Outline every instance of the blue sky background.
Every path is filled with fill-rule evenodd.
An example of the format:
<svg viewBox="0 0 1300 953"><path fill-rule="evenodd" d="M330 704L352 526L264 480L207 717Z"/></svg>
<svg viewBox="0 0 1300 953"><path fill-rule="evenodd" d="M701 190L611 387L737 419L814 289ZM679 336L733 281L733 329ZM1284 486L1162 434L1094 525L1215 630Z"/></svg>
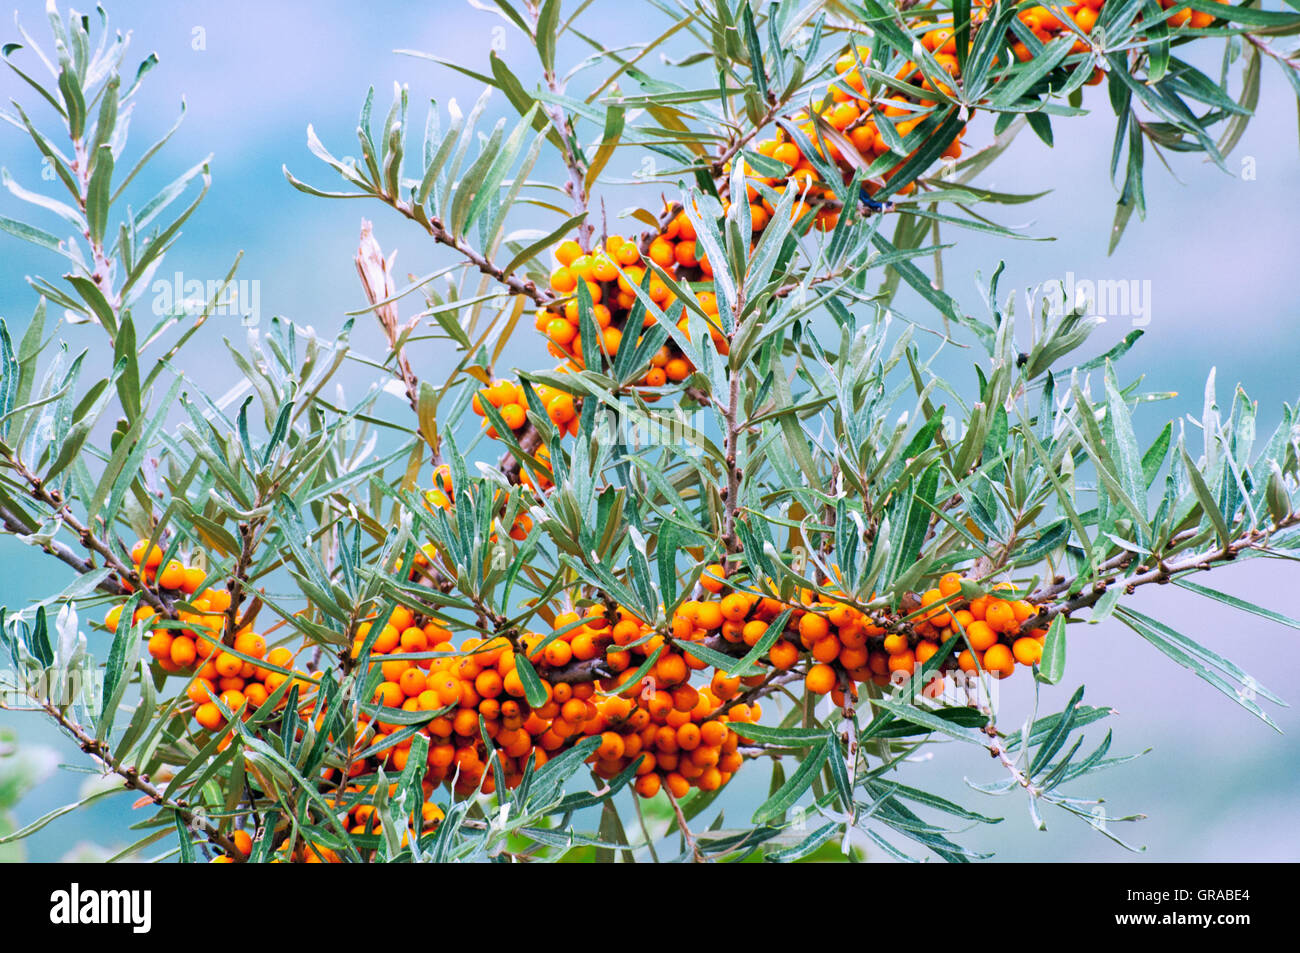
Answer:
<svg viewBox="0 0 1300 953"><path fill-rule="evenodd" d="M155 49L162 63L147 79L132 122L133 156L172 125L183 95L189 106L185 124L131 193L136 205L210 151L214 154L212 190L158 276L222 277L239 249L246 253L238 277L260 281L262 315L282 314L332 337L346 312L364 305L352 263L360 218L372 218L384 249L399 248L398 272L424 274L447 260L413 227L373 203L318 200L296 192L284 181L280 166L325 189L341 186L304 146L307 123L338 156L355 153L355 119L368 84L376 86L376 113L382 119L395 80L410 85L413 125L421 129L429 97L470 106L481 91L472 80L431 62L393 54L399 48L421 49L482 69L493 41L505 37L504 56L529 84L536 73L528 42L499 18L461 3L204 2L111 4L114 26L134 32L129 65ZM1049 149L1027 132L979 182L987 187L1022 192L1056 189L1043 200L991 213L998 221L1055 241L1027 243L949 231L958 244L945 258L946 287L976 315L984 314L974 279L1007 259L1004 293L1062 276L1151 281L1153 321L1120 369L1122 379L1145 373L1147 389L1179 391L1177 400L1142 408L1138 436L1153 436L1168 418L1200 413L1205 374L1216 366L1222 408L1239 380L1260 403L1260 433L1272 432L1280 403L1297 398L1296 302L1288 287L1300 234L1295 96L1268 62L1257 118L1229 160L1230 176L1195 155L1170 156L1173 175L1147 157L1148 222L1134 221L1114 257L1105 256L1116 191L1108 176L1112 118L1102 89L1088 91L1089 118L1056 122L1056 147ZM1116 811L1152 815L1124 834L1156 860L1300 859L1300 832L1283 819L1300 810L1296 708L1273 712L1286 734L1279 736L1115 623L1079 627L1071 642L1067 686L1045 693L1042 705L1060 707L1075 684L1086 683L1088 701L1115 705L1116 752L1154 748L1146 757L1080 789L1106 791ZM1124 861L1131 858L1073 819L1047 817L1051 834L1034 832L1020 800L997 804L963 789L963 778L990 780L989 760L952 749L906 769L910 777L1009 820L962 839L1007 859ZM1296 702L1297 632L1164 588L1141 594L1135 604L1227 655L1283 696ZM36 302L24 275L59 276L59 262L7 236L0 236L0 315L21 329ZM115 842L130 806L123 796L55 824L28 844L33 858L55 859L80 841ZM1296 616L1295 569L1257 561L1217 572L1212 583L1229 592ZM587 32L609 45L645 40L669 25L649 4L598 0L584 16ZM8 539L0 542L0 604L15 605L58 588L60 573ZM26 188L43 189L38 153L19 131L0 123L0 163ZM55 774L19 813L27 820L74 796L85 775ZM657 192L614 186L602 192L614 231L619 210L652 203ZM227 360L185 365L197 384L218 392L235 381ZM547 364L541 340L523 331L507 352L507 363L530 368ZM0 713L0 726L15 727L28 742L59 743L39 719ZM0 99L19 98L40 124L51 118L12 74L0 75ZM1005 725L1025 717L1029 679L1004 686ZM42 3L17 4L22 23L43 45L47 34ZM0 193L0 213L59 230L7 192ZM224 318L202 332L205 347L242 334L236 318ZM1099 331L1095 350L1104 350L1130 329L1121 319ZM447 362L430 348L415 371L437 380ZM361 323L353 340L361 350L380 351L378 330ZM560 44L560 63L575 63L588 50L570 37ZM641 161L630 153L615 160L610 174L626 177ZM482 125L514 113L497 94ZM988 141L989 124L980 120L967 133L970 147ZM95 329L72 329L67 336L80 348L96 341ZM1217 73L1217 43L1197 64ZM557 178L544 158L533 177ZM347 386L363 389L371 379L356 373ZM0 40L20 39L7 19ZM1239 175L1245 159L1253 161L1254 179ZM76 750L63 745L59 755L76 762ZM943 366L964 367L956 353ZM956 379L968 388L969 366Z"/></svg>

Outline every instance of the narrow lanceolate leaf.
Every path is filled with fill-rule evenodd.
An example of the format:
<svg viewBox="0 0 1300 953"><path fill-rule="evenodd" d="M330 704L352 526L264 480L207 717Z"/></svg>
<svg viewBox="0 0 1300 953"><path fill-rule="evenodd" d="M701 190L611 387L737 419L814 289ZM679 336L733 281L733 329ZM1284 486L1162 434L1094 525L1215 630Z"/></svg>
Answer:
<svg viewBox="0 0 1300 953"><path fill-rule="evenodd" d="M1106 436L1112 443L1111 449L1118 477L1128 497L1142 511L1133 515L1145 523L1147 482L1145 478L1142 458L1138 446L1128 405L1121 393L1112 368L1108 362L1105 373L1105 386L1107 401Z"/></svg>
<svg viewBox="0 0 1300 953"><path fill-rule="evenodd" d="M95 156L94 169L88 187L86 205L86 215L92 242L96 245L102 244L108 221L112 184L111 180L114 164L112 149L107 144L100 147Z"/></svg>
<svg viewBox="0 0 1300 953"><path fill-rule="evenodd" d="M21 371L19 363L13 351L12 342L6 322L0 317L0 436L6 435L9 426L8 415L13 410L20 383Z"/></svg>
<svg viewBox="0 0 1300 953"><path fill-rule="evenodd" d="M797 769L782 786L755 811L751 819L751 824L760 825L778 818L785 814L811 786L819 773L830 752L823 733L821 743L802 761Z"/></svg>
<svg viewBox="0 0 1300 953"><path fill-rule="evenodd" d="M1230 545L1232 537L1228 524L1205 480L1200 471L1184 449L1182 455L1186 470L1194 492L1206 515L1210 519L1220 543L1226 549Z"/></svg>
<svg viewBox="0 0 1300 953"><path fill-rule="evenodd" d="M989 741L988 736L979 730L957 724L940 717L936 714L907 704L886 699L879 699L876 704L899 719L917 725L930 731L936 732L966 743L987 746Z"/></svg>
<svg viewBox="0 0 1300 953"><path fill-rule="evenodd" d="M1300 621L1250 602L1220 591L1194 583L1185 578L1175 579L1175 585L1240 610L1294 629L1300 629Z"/></svg>
<svg viewBox="0 0 1300 953"><path fill-rule="evenodd" d="M1057 684L1063 676L1066 662L1066 625L1064 615L1059 613L1051 622L1045 639L1039 672L1041 678L1050 684Z"/></svg>
<svg viewBox="0 0 1300 953"><path fill-rule="evenodd" d="M1122 607L1116 610L1116 616L1163 653L1204 680L1276 730L1281 731L1256 700L1262 697L1277 704L1284 704L1279 698L1231 662L1169 627L1130 608Z"/></svg>
<svg viewBox="0 0 1300 953"><path fill-rule="evenodd" d="M612 105L606 110L605 122L600 143L589 164L583 187L589 191L598 180L599 176L616 150L623 135L625 111L623 107L618 105Z"/></svg>
<svg viewBox="0 0 1300 953"><path fill-rule="evenodd" d="M515 657L516 661L516 671L523 686L526 698L530 705L534 707L545 705L548 697L547 692L530 661L522 654L517 653Z"/></svg>

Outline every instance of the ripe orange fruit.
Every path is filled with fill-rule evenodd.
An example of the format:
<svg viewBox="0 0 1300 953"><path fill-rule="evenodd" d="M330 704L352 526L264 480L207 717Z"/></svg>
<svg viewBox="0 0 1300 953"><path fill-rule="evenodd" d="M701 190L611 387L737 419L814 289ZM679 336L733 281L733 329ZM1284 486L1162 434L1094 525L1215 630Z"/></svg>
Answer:
<svg viewBox="0 0 1300 953"><path fill-rule="evenodd" d="M1036 638L1026 636L1017 639L1011 648L1015 659L1023 665L1030 666L1038 662L1041 658L1043 647Z"/></svg>
<svg viewBox="0 0 1300 953"><path fill-rule="evenodd" d="M800 619L798 627L806 645L815 643L825 637L829 632L829 623L827 619L819 615L809 612L803 615Z"/></svg>
<svg viewBox="0 0 1300 953"><path fill-rule="evenodd" d="M204 728L210 731L215 731L223 725L224 719L218 706L210 701L198 706L194 714L195 720Z"/></svg>
<svg viewBox="0 0 1300 953"><path fill-rule="evenodd" d="M725 619L733 621L743 620L749 613L751 603L749 597L741 593L733 593L724 597L720 604L720 611Z"/></svg>
<svg viewBox="0 0 1300 953"><path fill-rule="evenodd" d="M997 599L990 601L986 609L985 620L990 628L995 632L1006 633L1014 631L1017 626L1014 610L1009 602Z"/></svg>
<svg viewBox="0 0 1300 953"><path fill-rule="evenodd" d="M1011 649L1000 643L989 648L984 654L983 665L986 671L998 678L1004 678L1012 674L1015 668L1015 661Z"/></svg>
<svg viewBox="0 0 1300 953"><path fill-rule="evenodd" d="M967 638L972 648L980 652L984 651L997 642L997 635L993 628L985 621L976 620L970 623L966 629Z"/></svg>
<svg viewBox="0 0 1300 953"><path fill-rule="evenodd" d="M837 677L834 670L829 665L820 663L812 666L805 677L805 687L814 694L823 695L831 691L837 685Z"/></svg>
<svg viewBox="0 0 1300 953"><path fill-rule="evenodd" d="M715 593L720 593L727 584L727 570L719 562L706 567L699 577L699 583L706 592Z"/></svg>
<svg viewBox="0 0 1300 953"><path fill-rule="evenodd" d="M147 569L156 569L162 561L163 553L161 549L156 546L149 548L146 555L146 548L149 543L145 540L138 540L131 549L131 559L136 566Z"/></svg>

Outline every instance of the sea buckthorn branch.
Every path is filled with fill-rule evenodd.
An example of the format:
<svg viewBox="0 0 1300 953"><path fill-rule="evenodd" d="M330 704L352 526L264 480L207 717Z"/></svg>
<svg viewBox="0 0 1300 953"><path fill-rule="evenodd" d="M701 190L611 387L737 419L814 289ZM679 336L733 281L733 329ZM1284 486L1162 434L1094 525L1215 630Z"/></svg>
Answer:
<svg viewBox="0 0 1300 953"><path fill-rule="evenodd" d="M557 136L567 175L565 190L570 195L576 215L584 216L575 229L578 242L585 251L590 251L594 229L589 217L588 175L590 166L579 145L572 114L555 102L542 103L542 108ZM524 0L532 21L533 38L543 69L543 79L553 96L564 96L566 84L557 76L554 66L554 55L557 36L559 5L554 2L539 4ZM549 17L546 23L540 22L544 12Z"/></svg>
<svg viewBox="0 0 1300 953"><path fill-rule="evenodd" d="M1178 560L1157 559L1155 568L1146 568L1150 561L1128 551L1116 556L1101 565L1086 591L1058 602L1052 601L1074 589L1082 576L1055 581L1030 595L1031 601L1042 606L1039 613L1027 624L1042 628L1058 615L1066 615L1095 605L1112 585L1122 585L1126 594L1130 594L1140 586L1173 582L1179 577L1199 572L1207 572L1223 564L1233 561L1246 550L1267 549L1268 540L1273 534L1300 524L1300 512L1292 512L1277 520L1270 530L1251 529L1227 543L1207 552L1195 553ZM1204 534L1200 531L1193 529L1177 535L1170 540L1170 548ZM1131 576L1117 575L1137 562L1137 572Z"/></svg>
<svg viewBox="0 0 1300 953"><path fill-rule="evenodd" d="M497 478L452 488L448 468L439 467L424 501L429 510L446 510L458 548L440 515L434 542L416 552L415 565L396 567L409 583L430 576L449 598L419 599L405 582L375 594L375 571L360 567L366 586L350 605L340 605L340 581L355 582L357 561L371 558L359 543L348 566L339 566L332 549L316 579L303 558L305 648L335 642L337 630L319 631L309 619L314 601L347 619L338 665L348 683L339 696L329 673L297 671L289 647L268 648L264 637L247 629L249 614L239 619L238 608L255 551L267 543L246 520L238 525L241 536L228 589L198 591L188 567L158 566L142 540L137 564L141 588L183 600L197 610L177 620L193 629L161 625L149 635L149 651L162 671L187 678L185 714L198 723L194 742L234 721L252 747L266 731L292 743L323 736L330 756L303 769L300 796L329 792L350 836L373 837L379 824L388 828L373 854L383 860L397 839L391 827L407 820L391 813L380 779L400 776L423 792L423 800L411 814L429 828L443 820L434 792L447 785L458 798L497 794L499 805L533 768L540 770L553 758L580 747L606 795L635 772L634 789L644 798L665 790L695 860L708 853L687 828L681 801L694 787L709 792L725 786L747 757L798 749L769 741L740 745L739 723L760 721L758 699L784 692L811 711L811 701L830 693L843 718L854 719L860 684L869 696L896 676L911 675L927 695L955 668L1001 679L1021 667L1037 672L1046 636L1041 626L1061 614L1073 599L1101 598L1095 586L1133 567L1128 553L1103 561L1092 590L1071 595L1075 581L1056 580L1029 599L1016 598L1004 581L978 597L968 583L982 591L1015 562L1023 506L1007 505L1016 528L984 561L949 535L937 535L936 514L927 514L920 551L906 556L915 563L886 575L879 586L851 584L841 579L835 546L819 546L810 568L799 558L790 559L795 568L765 564L771 533L749 535L768 515L760 508L739 509L739 497L750 488L790 500L799 488L771 480L757 447L788 400L770 401L743 420L748 393L758 389L760 374L752 353L740 354L741 332L768 318L761 313L745 317L730 336L717 329L717 282L697 233L718 223L699 219L696 196L661 216L658 233L640 242L606 234L599 249L581 240L586 223L566 223L566 230L578 229L579 240L560 243L551 291L540 291L523 270L559 233L532 249L520 249L510 266L496 266L499 230L490 232L478 251L461 240L475 214L520 183L497 178L481 203L475 194L496 156L489 147L470 170L446 171L442 196L451 199L440 209L429 203L431 164L418 183L401 178L404 126L404 96L400 123L388 122L384 131L382 152L365 143L367 169L341 168L345 178L419 223L486 275L541 306L537 327L550 338L555 356L567 362L569 371L585 368L595 342L602 363L595 373L643 338L651 323L636 324L644 315L634 307L646 295L655 303L657 324L679 294L704 313L717 354L728 359L726 392L715 379L705 381L674 341L631 373L646 376L632 385L634 399L649 401L694 388L709 398L722 420L725 500L720 512L702 503L700 534L692 541L722 563L697 579L693 597L673 605L666 623L647 624L642 617L658 618L653 599L633 590L639 570L585 576L581 564L618 558L628 544L617 536L629 524L615 516L607 527L584 527L608 532L615 543L590 558L585 549L557 571L571 574L548 585L529 564L512 579L541 603L517 618L545 618L550 631L531 632L507 622L488 588L465 585L465 580L491 579L492 544L503 531L520 543L532 534L531 520L521 514L512 527L504 525L521 500L532 504L534 492L542 510L558 511L545 497L551 482L543 473L519 474L527 489L502 491ZM723 201L729 251L738 223L741 246L757 247L776 210L789 209L777 196L800 197L793 217L802 222L800 236L813 226L829 232L857 223L857 201L839 202L836 177L860 170L827 163L840 138L823 131L834 130L853 146L871 145L859 153L884 167L903 157L881 184L892 193L913 187L923 161L902 176L903 165L919 154L907 136L921 124L894 130L903 147L884 128L913 122L914 106L939 112L946 92L937 88L930 61L944 55L949 37L918 32L927 53L887 84L890 99L907 98L907 107L898 115L883 115L888 101L877 88L859 90L852 79L858 69L868 74L893 72L892 60L909 55L901 48L881 59L876 48L869 68L858 50L840 56L841 96L810 104L804 115L780 116L767 105L768 120L781 118L781 130L752 153L745 148L761 130L738 127L727 158L745 163L715 191ZM537 405L510 381L495 381L473 398L491 438L494 432L513 449L505 466L518 465L519 450L540 460L560 447L544 443L567 435L586 441L591 435L579 426L576 401L604 395L556 386L540 397L551 425L536 415ZM865 498L850 502L867 513L872 545L878 532L877 509L899 516L898 500L908 505L913 486L854 472ZM585 162L573 134L573 118L561 109L541 108L561 142L570 176L570 193L585 212L590 199ZM1156 568L1140 568L1124 582L1131 587L1163 579L1146 577L1208 567L1237 556L1236 540L1217 551L1190 556L1170 553ZM354 517L376 541L384 535L382 521L359 501L351 512L332 502L319 530L303 534L297 546L310 549L323 533L333 533L337 546L347 520ZM386 276L366 289L394 352L402 351L390 279ZM540 54L553 37L551 21L559 6L551 0L545 6L528 5ZM818 456L804 475L817 491L827 453L796 413L793 422ZM594 483L599 493L615 486L605 476L614 460L599 455L590 472L581 473L588 500ZM572 517L561 519L548 511L545 532L568 544L584 536ZM698 478L682 496L702 500L721 472L713 463L697 470ZM269 786L258 777L266 801L249 785L244 786L242 809L258 814L270 801ZM404 353L394 353L398 373L410 399L420 386ZM312 843L308 832L305 850L283 851L285 859L330 859L331 851ZM784 375L790 337L783 326L770 371ZM984 731L994 741L985 746L1006 765L1010 754L989 722ZM768 294L741 281L733 311L739 319L750 295ZM731 678L729 662L754 652L755 667ZM497 824L462 824L476 836L501 836ZM298 708L276 707L274 697L293 685ZM840 737L854 766L851 784L858 786L858 754L851 738ZM217 646L198 632L214 633L207 619L223 620L224 637ZM630 593L623 606L603 591L601 582ZM753 182L754 196L728 193L731 182ZM801 280L787 291L844 276L819 274ZM234 838L222 847L228 860L248 852ZM717 153L698 157L715 174L728 172L726 159L714 170ZM1038 8L1024 11L1039 29L1052 33ZM543 52L548 85L554 95L561 87ZM978 453L960 479L978 473L986 463ZM1083 4L1070 17L1096 21L1091 5ZM674 591L685 592L676 564L664 567L659 572L676 575ZM752 57L756 81L767 78L762 57ZM1293 526L1298 516L1288 508L1276 529ZM957 508L956 493L933 508L946 512ZM751 222L738 222L741 200L748 200ZM909 38L923 27L899 19L901 29ZM189 645L195 653L179 663L174 647ZM450 568L456 578L454 599L442 573ZM833 519L824 527L804 526L832 539ZM971 31L976 42L987 37L987 21ZM470 636L456 646L447 625ZM347 712L335 718L333 699L343 698ZM888 121L870 132L865 114ZM797 378L810 381L816 371L800 365ZM1269 534L1256 535L1252 548L1266 548ZM563 481L564 500L575 494L574 481ZM788 688L802 679L803 697L794 696ZM535 121L525 103L523 131ZM495 494L488 505L478 495L482 487ZM504 552L526 562L526 556L504 544ZM1015 36L1034 27L1023 18ZM947 468L935 485L954 480ZM720 6L717 18L731 16L730 7ZM1177 535L1170 547L1196 537ZM381 608L397 594L397 609ZM789 575L801 580L791 595ZM838 746L821 750L839 759ZM497 169L504 177L512 163L507 161ZM947 72L954 86L965 80ZM690 322L676 329L690 336ZM460 474L465 461L451 459ZM851 287L844 296L862 300ZM788 557L779 553L773 562L784 564ZM856 806L847 805L851 824ZM809 715L804 730L817 724ZM851 204L853 219L842 218ZM779 577L780 589L766 576ZM371 135L364 121L363 140ZM1076 449L1070 460L1083 459ZM471 553L453 560L452 553ZM953 566L970 567L964 574Z"/></svg>
<svg viewBox="0 0 1300 953"><path fill-rule="evenodd" d="M97 568L92 560L80 556L68 546L60 541L52 539L38 543L38 548L64 562L81 575L85 575ZM16 513L0 502L0 518L6 531L17 536L29 536L35 532L35 528L30 526ZM103 592L116 596L126 595L127 591L116 577L108 576L95 587Z"/></svg>
<svg viewBox="0 0 1300 953"><path fill-rule="evenodd" d="M193 832L202 834L210 844L220 849L235 862L243 863L247 852L231 836L226 834L204 813L197 812L182 801L170 798L135 766L120 764L109 746L92 735L86 728L67 716L65 712L44 700L39 704L44 713L72 738L81 750L108 771L120 777L127 789L138 791L158 807L170 810Z"/></svg>
<svg viewBox="0 0 1300 953"><path fill-rule="evenodd" d="M471 244L443 216L430 212L425 203L440 171L444 174L446 170L437 165L425 169L424 180L411 186L409 197L403 197L401 190L407 183L397 181L400 171L397 167L404 151L405 127L398 122L383 140L383 149L392 174L388 176L374 174L337 160L326 151L309 128L309 144L318 157L330 165L349 182L364 191L347 195L375 198L418 225L437 243L452 249L471 266L516 294L526 296L539 306L547 306L554 296L537 286L532 280L507 270ZM324 193L298 180L284 167L284 174L291 185L307 194L339 198L337 193ZM498 234L506 222L501 219L498 225ZM466 229L471 223L468 219L462 223ZM403 93L402 110L405 102Z"/></svg>
<svg viewBox="0 0 1300 953"><path fill-rule="evenodd" d="M228 646L233 646L238 633L253 621L252 617L258 607L256 603L241 620L239 612L246 594L249 570L255 557L259 544L270 529L268 520L263 517L238 524L240 550L228 578L227 589L230 594L229 604L225 611L225 625L221 640Z"/></svg>
<svg viewBox="0 0 1300 953"><path fill-rule="evenodd" d="M23 482L23 488L31 498L49 508L57 520L71 530L85 549L100 557L104 565L112 569L117 579L109 576L101 586L115 587L114 594L126 591L126 585L141 591L143 599L154 609L167 616L173 616L173 608L151 588L135 568L130 567L121 560L111 546L99 537L71 511L69 500L58 487L50 487L11 450L3 448L4 464L14 471ZM77 557L68 550L52 545L44 550L84 573L95 568L92 560L77 561ZM13 513L5 518L6 525L23 526L24 522Z"/></svg>
<svg viewBox="0 0 1300 953"><path fill-rule="evenodd" d="M524 295L540 306L545 306L553 300L553 296L536 285L531 279L521 277L513 273L508 273L462 239L450 233L437 216L426 217L415 213L410 203L402 200L392 200L387 203L402 215L420 224L435 241L456 251L481 273L494 279L514 293Z"/></svg>
<svg viewBox="0 0 1300 953"><path fill-rule="evenodd" d="M132 353L138 348L130 311L147 289L145 281L162 259L175 234L203 200L210 182L208 156L177 178L147 203L147 217L128 211L118 222L113 219L125 189L172 134L175 127L131 166L126 166L127 122L141 79L157 60L152 53L140 63L133 82L124 82L121 71L132 34L117 32L110 41L106 14L102 23L104 43L88 45L88 28L79 17L69 17L67 24L51 4L50 21L56 25L53 55L45 53L26 32L23 43L6 45L2 60L21 78L44 94L45 100L57 113L62 135L72 150L69 156L56 144L53 136L38 129L21 105L15 103L18 118L8 117L14 125L27 132L42 155L42 168L70 194L72 203L24 189L5 171L5 185L19 200L55 214L74 229L65 240L28 224L4 218L4 231L65 257L70 269L59 286L37 276L27 280L45 298L103 328L113 345ZM147 233L146 226L185 193L196 178L201 184L200 194L172 220ZM51 76L48 88L12 60L13 54L29 46ZM137 410L138 399L122 401L129 417Z"/></svg>
<svg viewBox="0 0 1300 953"><path fill-rule="evenodd" d="M696 839L690 830L682 808L676 796L669 789L666 794L675 816L677 824L691 857L692 863L705 863L706 859L699 847Z"/></svg>

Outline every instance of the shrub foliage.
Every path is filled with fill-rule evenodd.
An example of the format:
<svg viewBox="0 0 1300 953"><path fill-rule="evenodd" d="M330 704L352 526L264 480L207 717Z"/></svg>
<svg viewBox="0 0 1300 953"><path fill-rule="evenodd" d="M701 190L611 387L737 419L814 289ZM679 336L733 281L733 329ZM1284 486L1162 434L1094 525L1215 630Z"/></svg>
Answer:
<svg viewBox="0 0 1300 953"><path fill-rule="evenodd" d="M1129 604L1137 587L1163 583L1296 628L1300 623L1207 587L1196 577L1231 560L1297 556L1297 418L1284 406L1270 434L1240 388L1222 408L1211 375L1201 412L1140 443L1133 418L1161 399L1122 369L1138 329L1099 355L1089 344L1099 318L1061 293L1016 316L993 271L974 315L944 289L942 251L955 237L1024 236L994 221L999 209L1036 198L982 187L979 177L1026 127L1050 146L1055 125L1097 108L1114 111L1115 245L1143 201L1145 159L1192 151L1222 166L1253 114L1265 64L1300 89L1295 56L1280 50L1300 15L1208 0L1088 0L1084 3L663 0L663 34L625 49L588 34L588 2L497 0L493 11L535 51L535 61L437 62L485 85L468 114L453 101L412 109L404 86L381 117L366 94L353 144L306 143L327 169L285 171L289 185L314 196L352 199L422 228L439 265L402 280L366 223L355 262L368 302L325 337L279 316L224 344L238 387L210 395L191 378L237 283L235 266L200 299L150 311L153 278L209 187L206 159L151 196L135 192L171 133L142 151L127 143L128 118L157 57L127 69L127 40L103 16L49 14L52 41L23 35L2 50L23 95L3 117L29 135L52 179L40 190L3 178L43 226L0 217L0 229L48 252L59 276L28 279L38 304L20 336L0 323L0 521L6 534L64 565L67 586L3 614L8 705L52 718L103 772L140 796L139 840L124 851L226 861L703 860L976 856L956 831L1000 819L899 780L899 763L938 742L985 749L997 770L976 792L1021 798L1038 827L1052 806L1127 846L1085 777L1130 759L1085 730L1112 714L1074 692L1064 710L1000 725L997 696L1061 682L1082 621L1119 623L1268 724L1276 696L1227 659ZM611 213L617 169L640 166L638 194L671 198ZM974 367L961 382L934 369L957 346ZM1223 50L1217 76L1182 57L1214 43ZM350 401L338 384L350 374L387 382ZM21 839L68 812L65 807L0 840ZM505 366L509 354L551 354L523 370ZM492 101L518 113L487 126ZM756 808L724 795L743 784Z"/></svg>

